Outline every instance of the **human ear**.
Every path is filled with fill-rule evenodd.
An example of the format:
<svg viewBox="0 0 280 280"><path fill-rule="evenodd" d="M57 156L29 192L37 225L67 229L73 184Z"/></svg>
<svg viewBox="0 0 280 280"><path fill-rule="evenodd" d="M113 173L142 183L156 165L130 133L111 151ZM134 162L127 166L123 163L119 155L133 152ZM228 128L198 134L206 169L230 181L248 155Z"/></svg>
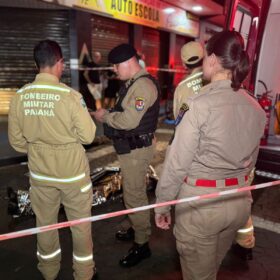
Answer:
<svg viewBox="0 0 280 280"><path fill-rule="evenodd" d="M210 58L210 66L214 67L215 66L217 62L217 58L215 54L213 53L212 53L209 58Z"/></svg>

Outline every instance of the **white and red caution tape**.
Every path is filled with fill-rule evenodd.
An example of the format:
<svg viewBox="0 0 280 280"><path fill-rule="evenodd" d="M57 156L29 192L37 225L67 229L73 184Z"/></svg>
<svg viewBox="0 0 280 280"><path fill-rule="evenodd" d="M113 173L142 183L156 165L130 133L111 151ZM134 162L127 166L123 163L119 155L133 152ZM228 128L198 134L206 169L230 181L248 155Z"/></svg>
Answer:
<svg viewBox="0 0 280 280"><path fill-rule="evenodd" d="M104 67L81 67L77 66L79 67L70 67L70 69L82 71L94 71L109 70L113 70L113 67L112 66Z"/></svg>
<svg viewBox="0 0 280 280"><path fill-rule="evenodd" d="M165 68L160 68L149 66L147 66L146 69L148 71L153 71L164 72L179 73L185 73L183 74L187 73L185 69L181 69Z"/></svg>
<svg viewBox="0 0 280 280"><path fill-rule="evenodd" d="M149 66L147 66L146 69L148 71L167 72L182 73L186 73L186 70L184 69L180 69L164 68L160 68ZM96 71L109 70L113 70L113 67L84 67L74 66L69 68L73 70L86 71Z"/></svg>
<svg viewBox="0 0 280 280"><path fill-rule="evenodd" d="M0 241L16 238L32 235L45 232L56 229L64 228L77 225L88 222L93 222L103 220L114 217L130 214L137 212L165 206L169 206L182 203L199 200L213 198L220 196L223 196L236 193L258 189L265 188L273 186L280 185L280 180L276 180L278 181L274 181L257 185L255 185L222 191L198 196L191 197L175 200L143 206L135 208L118 211L80 219L76 220L63 222L46 226L38 227L5 234L0 234Z"/></svg>

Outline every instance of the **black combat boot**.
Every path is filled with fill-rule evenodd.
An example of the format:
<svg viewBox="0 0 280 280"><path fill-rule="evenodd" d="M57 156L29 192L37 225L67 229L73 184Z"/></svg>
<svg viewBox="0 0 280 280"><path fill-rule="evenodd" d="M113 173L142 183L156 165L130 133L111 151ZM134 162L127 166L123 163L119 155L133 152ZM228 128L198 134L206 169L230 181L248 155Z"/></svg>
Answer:
<svg viewBox="0 0 280 280"><path fill-rule="evenodd" d="M241 259L247 261L247 260L251 260L253 259L252 248L245 248L241 246L237 243L231 246L233 247L231 248L233 253Z"/></svg>
<svg viewBox="0 0 280 280"><path fill-rule="evenodd" d="M120 240L121 241L133 241L134 239L134 229L131 227L126 230L119 230L116 234L116 239Z"/></svg>
<svg viewBox="0 0 280 280"><path fill-rule="evenodd" d="M119 263L123 267L131 267L138 264L140 262L144 259L150 257L151 255L151 253L148 242L147 243L141 244L134 243L133 247L129 250L127 255L122 258Z"/></svg>

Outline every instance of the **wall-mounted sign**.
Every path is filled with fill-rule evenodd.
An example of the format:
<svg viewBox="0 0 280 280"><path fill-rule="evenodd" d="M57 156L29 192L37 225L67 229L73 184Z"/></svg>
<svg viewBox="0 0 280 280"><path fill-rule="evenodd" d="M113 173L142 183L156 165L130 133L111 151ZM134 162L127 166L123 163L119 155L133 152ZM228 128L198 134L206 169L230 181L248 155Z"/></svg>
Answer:
<svg viewBox="0 0 280 280"><path fill-rule="evenodd" d="M148 26L154 28L166 29L167 30L172 31L193 37L199 37L199 19L180 8L170 6L169 4L156 0L79 0L73 1L58 1L60 4L69 6L70 2L74 6L92 11L96 11L120 20L132 23Z"/></svg>

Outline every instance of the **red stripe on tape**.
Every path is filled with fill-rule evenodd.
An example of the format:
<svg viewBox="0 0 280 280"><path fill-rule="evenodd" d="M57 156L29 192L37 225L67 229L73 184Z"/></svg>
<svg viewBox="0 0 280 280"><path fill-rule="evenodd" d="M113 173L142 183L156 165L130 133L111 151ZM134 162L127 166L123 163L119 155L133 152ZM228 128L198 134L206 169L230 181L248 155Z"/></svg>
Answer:
<svg viewBox="0 0 280 280"><path fill-rule="evenodd" d="M249 190L253 190L257 188L256 187L255 185L252 186L244 187L237 189L237 192ZM240 190L241 189L243 190Z"/></svg>
<svg viewBox="0 0 280 280"><path fill-rule="evenodd" d="M204 199L217 197L220 196L219 193L210 193L212 194L208 194L202 195L201 194L200 199Z"/></svg>

